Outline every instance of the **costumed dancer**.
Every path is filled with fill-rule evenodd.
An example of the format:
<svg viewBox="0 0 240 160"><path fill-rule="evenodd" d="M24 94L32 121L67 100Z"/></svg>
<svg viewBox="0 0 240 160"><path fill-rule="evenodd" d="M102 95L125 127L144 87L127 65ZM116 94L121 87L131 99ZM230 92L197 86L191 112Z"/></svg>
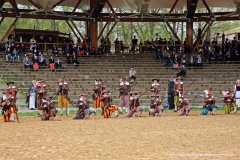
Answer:
<svg viewBox="0 0 240 160"><path fill-rule="evenodd" d="M78 109L76 114L73 119L73 120L82 119L87 119L90 113L89 108L90 101L88 101L86 93L83 93L79 95L80 99L79 97L78 102L76 106Z"/></svg>
<svg viewBox="0 0 240 160"><path fill-rule="evenodd" d="M159 117L160 115L161 117L163 110L162 101L157 94L153 94L151 97L151 99L149 113L150 116L155 116L157 113Z"/></svg>
<svg viewBox="0 0 240 160"><path fill-rule="evenodd" d="M178 76L176 80L175 78L174 91L174 100L175 112L177 111L178 101L179 103L179 98L182 98L182 96L184 92L184 88L183 83L180 76Z"/></svg>
<svg viewBox="0 0 240 160"><path fill-rule="evenodd" d="M44 84L44 80L40 79L37 83L36 81L35 88L36 86L37 100L37 108L39 111L39 116L41 116L42 112L41 114L42 110L41 112L40 108L42 104L42 99L47 96L48 89L45 83Z"/></svg>
<svg viewBox="0 0 240 160"><path fill-rule="evenodd" d="M102 95L100 101L101 99L102 105L102 116L105 118L109 118L111 116L111 112L114 112L115 116L115 118L118 118L118 108L115 104L114 106L112 102L112 97L110 93L105 89L104 91L103 89Z"/></svg>
<svg viewBox="0 0 240 160"><path fill-rule="evenodd" d="M126 111L127 114L129 107L129 93L131 90L130 84L126 81L126 78L121 78L120 81L120 85L119 89L120 95L120 106L119 104L120 108L119 106L120 110L120 114L122 114L123 107L125 107Z"/></svg>
<svg viewBox="0 0 240 160"><path fill-rule="evenodd" d="M42 110L41 119L43 121L49 120L53 120L54 118L55 116L56 118L57 109L56 111L54 100L53 102L53 97L45 96L44 98L43 96L43 101L39 109Z"/></svg>
<svg viewBox="0 0 240 160"><path fill-rule="evenodd" d="M93 108L98 109L96 108L101 108L101 101L100 103L101 95L103 90L107 88L106 87L104 83L101 78L97 78L96 80L95 78L95 82L92 88L92 89L94 92L93 96L92 98L94 102L93 103Z"/></svg>
<svg viewBox="0 0 240 160"><path fill-rule="evenodd" d="M202 111L202 115L207 115L209 111L210 111L213 116L215 113L215 109L216 111L217 105L215 104L217 99L218 98L216 98L213 96L211 91L205 90L204 92L205 94L204 103Z"/></svg>
<svg viewBox="0 0 240 160"><path fill-rule="evenodd" d="M158 83L159 81L159 79L152 79L152 83L153 82L150 88L150 90L152 93L152 95L158 95L160 91L161 87L162 86Z"/></svg>
<svg viewBox="0 0 240 160"><path fill-rule="evenodd" d="M17 97L17 93L18 89L15 85L14 87L14 82L8 82L6 88L7 89L9 89L12 94L12 96L15 100L15 104L16 103Z"/></svg>
<svg viewBox="0 0 240 160"><path fill-rule="evenodd" d="M224 97L223 102L224 102L224 106L223 104L225 114L230 114L230 113L232 110L235 115L237 112L237 105L236 100L234 96L233 91L226 91L228 92L222 91L222 93Z"/></svg>
<svg viewBox="0 0 240 160"><path fill-rule="evenodd" d="M16 118L18 122L18 109L16 107L16 103L15 103L16 101L14 97L12 95L12 91L11 93L10 89L7 89L3 91L3 95L4 94L2 99L1 100L0 107L2 107L2 118L3 122L14 122Z"/></svg>
<svg viewBox="0 0 240 160"><path fill-rule="evenodd" d="M28 91L27 96L26 103L28 103L28 107L29 109L33 109L37 108L37 90L35 84L36 86L36 81L34 80L32 80L32 87L31 85Z"/></svg>
<svg viewBox="0 0 240 160"><path fill-rule="evenodd" d="M236 82L236 85L234 86L235 94L236 102L238 106L239 109L240 107L240 80L239 78Z"/></svg>
<svg viewBox="0 0 240 160"><path fill-rule="evenodd" d="M178 107L178 116L180 116L184 115L188 116L189 112L190 112L190 108L189 103L187 99L183 97L184 98L180 98L179 100Z"/></svg>
<svg viewBox="0 0 240 160"><path fill-rule="evenodd" d="M70 103L70 98L68 96L69 87L67 82L62 78L59 80L58 91L58 105L60 109L60 116L63 116L63 108L66 108L66 115L69 116L69 108L70 104L69 101Z"/></svg>
<svg viewBox="0 0 240 160"><path fill-rule="evenodd" d="M132 92L131 94L130 92L130 101L129 105L130 107L128 111L125 116L126 117L132 117L133 114L135 113L136 118L138 116L138 112L140 112L140 117L141 115L143 110L140 105L139 98L135 96L138 94L136 92Z"/></svg>

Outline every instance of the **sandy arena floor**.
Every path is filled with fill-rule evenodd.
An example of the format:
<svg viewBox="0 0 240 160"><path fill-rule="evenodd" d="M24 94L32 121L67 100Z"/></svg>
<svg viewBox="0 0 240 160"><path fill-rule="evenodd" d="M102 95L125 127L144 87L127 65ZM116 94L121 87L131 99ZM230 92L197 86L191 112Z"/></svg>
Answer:
<svg viewBox="0 0 240 160"><path fill-rule="evenodd" d="M75 160L89 159L100 160L125 160L180 159L240 159L240 132L239 121L240 115L224 115L223 112L213 116L209 115L205 116L201 116L199 111L192 111L189 116L178 117L174 112L163 113L163 117L148 117L146 112L141 117L125 119L122 114L118 119L112 118L108 119L104 119L99 115L93 116L88 120L81 120L73 121L71 117L55 117L62 121L51 121L43 122L37 117L20 117L20 123L6 123L0 122L0 159L8 160L12 159L17 160L21 159L25 160L30 159L43 160L60 160L64 159Z"/></svg>

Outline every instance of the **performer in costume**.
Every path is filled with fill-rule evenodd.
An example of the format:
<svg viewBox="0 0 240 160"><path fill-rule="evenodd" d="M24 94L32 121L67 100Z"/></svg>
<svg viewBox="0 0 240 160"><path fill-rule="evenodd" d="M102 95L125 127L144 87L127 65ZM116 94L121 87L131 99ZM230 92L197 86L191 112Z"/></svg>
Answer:
<svg viewBox="0 0 240 160"><path fill-rule="evenodd" d="M152 93L152 95L158 95L159 94L161 85L157 82L159 82L159 79L152 79L152 83L153 82L150 88L150 90Z"/></svg>
<svg viewBox="0 0 240 160"><path fill-rule="evenodd" d="M180 116L184 115L188 116L189 112L190 112L190 108L188 100L183 96L183 98L179 99L178 108L178 116Z"/></svg>
<svg viewBox="0 0 240 160"><path fill-rule="evenodd" d="M118 118L118 107L115 105L113 105L112 100L111 94L106 89L102 91L102 95L100 100L102 103L102 116L105 118L109 118L111 116L111 112L114 112L115 116L115 118Z"/></svg>
<svg viewBox="0 0 240 160"><path fill-rule="evenodd" d="M8 82L6 88L7 89L9 89L12 94L12 96L15 100L15 104L16 103L17 97L17 93L18 89L15 85L14 87L14 82Z"/></svg>
<svg viewBox="0 0 240 160"><path fill-rule="evenodd" d="M56 110L54 101L51 99L54 97L45 96L43 99L43 101L39 109L42 110L41 119L43 121L49 120L53 120L54 118L55 117L56 117L57 110Z"/></svg>
<svg viewBox="0 0 240 160"><path fill-rule="evenodd" d="M210 111L213 116L215 113L215 109L216 111L217 105L215 103L217 99L213 97L212 92L207 90L204 91L205 94L204 103L202 111L202 115L207 115L209 111Z"/></svg>
<svg viewBox="0 0 240 160"><path fill-rule="evenodd" d="M159 117L160 115L161 117L163 110L162 101L157 94L153 94L151 97L151 99L149 113L150 116L155 116L157 113Z"/></svg>
<svg viewBox="0 0 240 160"><path fill-rule="evenodd" d="M35 86L36 85L36 81L34 79L32 82L32 85L29 89L27 94L27 98L26 103L28 103L28 107L29 109L33 109L37 108L37 90Z"/></svg>
<svg viewBox="0 0 240 160"><path fill-rule="evenodd" d="M73 119L73 120L82 119L87 119L90 114L89 107L90 101L87 100L86 93L83 93L79 95L80 99L79 97L78 102L76 106L78 109L77 113L76 114Z"/></svg>
<svg viewBox="0 0 240 160"><path fill-rule="evenodd" d="M126 81L126 78L121 78L120 81L120 85L119 89L120 95L120 114L122 114L123 107L125 107L126 111L126 114L129 108L129 93L131 90L130 84Z"/></svg>
<svg viewBox="0 0 240 160"><path fill-rule="evenodd" d="M16 103L15 103L16 101L14 97L12 95L12 91L11 93L10 89L7 89L3 91L4 96L3 97L0 104L0 107L2 107L2 118L3 122L14 122L16 118L18 120L17 114L18 110L16 107Z"/></svg>
<svg viewBox="0 0 240 160"><path fill-rule="evenodd" d="M67 82L62 78L59 80L58 93L58 105L60 109L60 116L63 116L63 108L66 108L66 115L69 116L69 109L70 103L69 105L70 98L68 97L68 93L69 87Z"/></svg>
<svg viewBox="0 0 240 160"><path fill-rule="evenodd" d="M133 114L135 113L136 118L138 116L138 112L140 112L140 117L141 115L143 110L140 105L139 98L135 96L138 94L136 92L132 92L131 94L130 92L130 101L129 106L130 106L128 111L125 116L126 117L132 117Z"/></svg>
<svg viewBox="0 0 240 160"><path fill-rule="evenodd" d="M237 112L237 105L236 100L234 96L233 91L226 91L228 92L222 91L222 93L224 97L223 101L224 103L223 107L224 107L225 114L230 114L230 113L232 110L235 115Z"/></svg>
<svg viewBox="0 0 240 160"><path fill-rule="evenodd" d="M94 102L93 104L93 108L101 108L101 102L100 104L101 95L103 90L107 88L106 87L101 78L97 78L96 80L95 78L95 82L92 88L92 89L94 92L93 96L92 98Z"/></svg>
<svg viewBox="0 0 240 160"><path fill-rule="evenodd" d="M235 97L236 99L237 97L236 102L238 106L239 109L240 107L240 80L239 78L236 82L236 85L234 87L235 93Z"/></svg>
<svg viewBox="0 0 240 160"><path fill-rule="evenodd" d="M40 117L42 113L41 114L42 110L41 112L40 108L42 104L42 99L47 96L48 89L45 83L44 84L44 80L40 79L37 83L36 81L35 88L36 86L37 100L37 108L39 111L39 113Z"/></svg>
<svg viewBox="0 0 240 160"><path fill-rule="evenodd" d="M179 103L179 98L182 98L182 96L184 92L184 88L183 83L180 76L178 76L176 80L175 78L174 91L174 98L175 112L177 111L178 101Z"/></svg>

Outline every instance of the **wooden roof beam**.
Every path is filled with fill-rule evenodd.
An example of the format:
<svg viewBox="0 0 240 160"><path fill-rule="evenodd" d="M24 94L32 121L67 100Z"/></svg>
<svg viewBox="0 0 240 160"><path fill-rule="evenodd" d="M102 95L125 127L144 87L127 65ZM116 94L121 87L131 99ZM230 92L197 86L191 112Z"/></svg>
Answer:
<svg viewBox="0 0 240 160"><path fill-rule="evenodd" d="M60 1L55 4L54 4L52 8L54 8L59 5L66 0L60 0Z"/></svg>
<svg viewBox="0 0 240 160"><path fill-rule="evenodd" d="M198 0L190 0L190 1L187 8L187 13L186 18L193 18L194 14L195 16L196 7L197 9Z"/></svg>
<svg viewBox="0 0 240 160"><path fill-rule="evenodd" d="M29 2L34 6L39 9L43 8L37 4L32 0L26 0Z"/></svg>
<svg viewBox="0 0 240 160"><path fill-rule="evenodd" d="M74 14L76 10L79 6L82 0L78 0L77 4L76 5L73 10L71 15L73 15Z"/></svg>
<svg viewBox="0 0 240 160"><path fill-rule="evenodd" d="M10 2L12 6L15 11L17 17L20 17L20 14L15 0L9 0L9 2Z"/></svg>
<svg viewBox="0 0 240 160"><path fill-rule="evenodd" d="M19 18L15 18L15 19L12 23L10 27L8 29L5 34L2 38L1 41L3 41L9 34L11 30L16 23L18 19Z"/></svg>
<svg viewBox="0 0 240 160"><path fill-rule="evenodd" d="M97 0L97 2L96 2L94 7L91 12L92 17L95 18L93 17L98 17L98 14L101 12L108 0Z"/></svg>
<svg viewBox="0 0 240 160"><path fill-rule="evenodd" d="M76 37L78 37L76 33L69 22L68 21L67 19L66 22Z"/></svg>
<svg viewBox="0 0 240 160"><path fill-rule="evenodd" d="M1 9L4 4L5 4L7 0L1 0L0 3L0 7Z"/></svg>
<svg viewBox="0 0 240 160"><path fill-rule="evenodd" d="M213 13L211 11L205 0L202 0L203 3L207 9L209 13L212 17L214 17Z"/></svg>
<svg viewBox="0 0 240 160"><path fill-rule="evenodd" d="M72 24L80 36L83 40L85 44L89 45L87 41L86 42L85 38L78 29L76 25L72 20L71 22Z"/></svg>

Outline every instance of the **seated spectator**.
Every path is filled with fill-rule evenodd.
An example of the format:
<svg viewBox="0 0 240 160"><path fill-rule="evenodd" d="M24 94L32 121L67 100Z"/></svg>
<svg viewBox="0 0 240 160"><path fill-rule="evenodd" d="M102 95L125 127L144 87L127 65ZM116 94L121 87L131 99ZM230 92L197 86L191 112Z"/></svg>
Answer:
<svg viewBox="0 0 240 160"><path fill-rule="evenodd" d="M190 57L188 66L193 67L195 63L194 62L194 56L192 54Z"/></svg>
<svg viewBox="0 0 240 160"><path fill-rule="evenodd" d="M179 62L177 54L174 54L173 63L173 67L174 69L179 68Z"/></svg>
<svg viewBox="0 0 240 160"><path fill-rule="evenodd" d="M187 62L186 55L187 54L184 54L181 59L181 65L185 65L185 67Z"/></svg>
<svg viewBox="0 0 240 160"><path fill-rule="evenodd" d="M20 61L20 55L16 48L14 48L14 51L12 53L12 61L16 60Z"/></svg>
<svg viewBox="0 0 240 160"><path fill-rule="evenodd" d="M30 41L30 51L34 50L31 48L33 48L35 43L36 43L36 41L33 37Z"/></svg>
<svg viewBox="0 0 240 160"><path fill-rule="evenodd" d="M90 55L90 49L89 45L86 45L85 50L84 51L86 55Z"/></svg>
<svg viewBox="0 0 240 160"><path fill-rule="evenodd" d="M72 60L72 64L76 65L80 63L79 62L76 55L76 52L73 52Z"/></svg>
<svg viewBox="0 0 240 160"><path fill-rule="evenodd" d="M35 71L39 70L39 62L38 57L39 56L35 55L32 62L33 68L34 72Z"/></svg>
<svg viewBox="0 0 240 160"><path fill-rule="evenodd" d="M203 67L202 66L202 55L199 53L197 57L197 66Z"/></svg>
<svg viewBox="0 0 240 160"><path fill-rule="evenodd" d="M12 53L9 47L8 47L6 51L5 50L6 61L10 61L12 58Z"/></svg>
<svg viewBox="0 0 240 160"><path fill-rule="evenodd" d="M58 47L56 47L55 43L52 48L52 54L56 56L58 56Z"/></svg>
<svg viewBox="0 0 240 160"><path fill-rule="evenodd" d="M56 56L55 63L56 70L57 69L62 68L62 63L58 56Z"/></svg>
<svg viewBox="0 0 240 160"><path fill-rule="evenodd" d="M231 59L231 57L230 50L226 53L225 58L225 60L229 62Z"/></svg>
<svg viewBox="0 0 240 160"><path fill-rule="evenodd" d="M71 58L68 52L65 59L65 60L67 64L71 64Z"/></svg>
<svg viewBox="0 0 240 160"><path fill-rule="evenodd" d="M21 53L24 53L25 51L25 45L22 43L19 48L20 48Z"/></svg>
<svg viewBox="0 0 240 160"><path fill-rule="evenodd" d="M96 55L96 49L94 45L91 47L91 55Z"/></svg>
<svg viewBox="0 0 240 160"><path fill-rule="evenodd" d="M5 51L6 49L6 47L4 41L1 41L0 47L0 51Z"/></svg>
<svg viewBox="0 0 240 160"><path fill-rule="evenodd" d="M35 43L32 48L32 50L33 56L34 54L38 56L39 54L39 52L37 44Z"/></svg>
<svg viewBox="0 0 240 160"><path fill-rule="evenodd" d="M103 45L100 45L97 52L98 55L103 55L104 54L104 50L102 46Z"/></svg>
<svg viewBox="0 0 240 160"><path fill-rule="evenodd" d="M44 53L40 53L40 56L38 57L39 63L40 66L44 66L42 65L46 66L46 59L44 55L42 54Z"/></svg>
<svg viewBox="0 0 240 160"><path fill-rule="evenodd" d="M27 69L25 68L30 68L31 69L32 68L31 61L28 56L27 54L23 60L24 68Z"/></svg>
<svg viewBox="0 0 240 160"><path fill-rule="evenodd" d="M10 49L12 53L15 47L16 48L14 43L11 43Z"/></svg>
<svg viewBox="0 0 240 160"><path fill-rule="evenodd" d="M81 56L79 55L84 55L85 54L84 50L85 50L83 46L82 45L81 43L80 46L78 48L78 55Z"/></svg>
<svg viewBox="0 0 240 160"><path fill-rule="evenodd" d="M172 66L172 60L170 54L168 54L165 61L165 66Z"/></svg>
<svg viewBox="0 0 240 160"><path fill-rule="evenodd" d="M55 62L53 56L51 54L49 61L49 66L51 71L53 71L55 68Z"/></svg>
<svg viewBox="0 0 240 160"><path fill-rule="evenodd" d="M163 60L163 55L160 48L158 48L156 54L156 60L159 60L157 59L162 60Z"/></svg>
<svg viewBox="0 0 240 160"><path fill-rule="evenodd" d="M217 55L218 59L216 60L220 61L223 61L224 57L223 52L222 54L222 50L219 50L218 57Z"/></svg>
<svg viewBox="0 0 240 160"><path fill-rule="evenodd" d="M184 76L182 77L186 76L186 69L185 65L181 65L179 69L181 70L176 74L178 78L178 76Z"/></svg>

